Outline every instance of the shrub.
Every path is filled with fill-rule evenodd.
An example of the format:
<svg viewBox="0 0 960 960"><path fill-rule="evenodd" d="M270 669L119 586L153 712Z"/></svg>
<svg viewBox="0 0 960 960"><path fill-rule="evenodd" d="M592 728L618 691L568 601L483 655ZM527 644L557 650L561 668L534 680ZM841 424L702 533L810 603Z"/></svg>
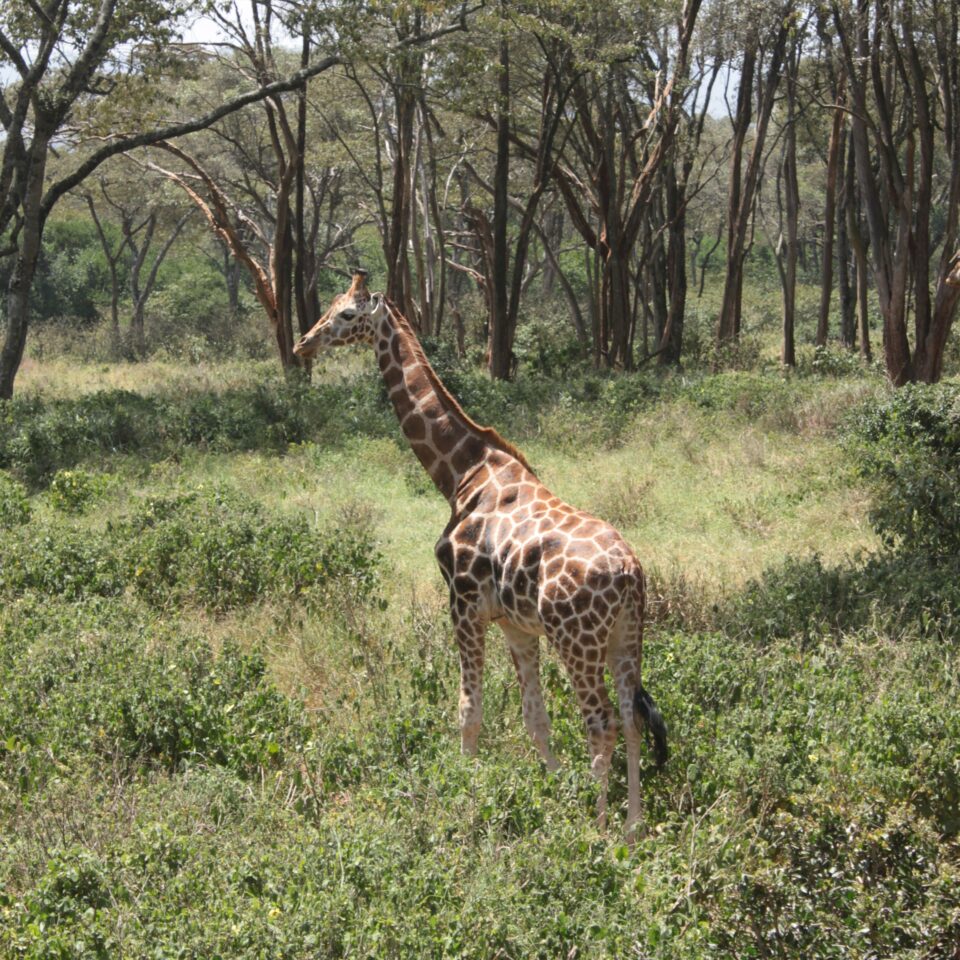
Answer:
<svg viewBox="0 0 960 960"><path fill-rule="evenodd" d="M706 410L732 412L752 421L762 420L774 427L795 427L795 420L789 415L797 401L797 388L780 374L765 374L753 372L726 372L695 380L681 385L677 391L679 396Z"/></svg>
<svg viewBox="0 0 960 960"><path fill-rule="evenodd" d="M321 385L313 388L301 383L279 383L209 392L145 396L122 390L104 391L76 398L48 400L34 395L0 403L0 469L7 469L35 486L45 484L60 470L70 469L86 460L116 453L133 453L156 460L181 451L185 445L226 451L263 449L283 452L291 444L319 437L329 445L352 435L391 436L398 434L395 419L375 381L363 379L354 385Z"/></svg>
<svg viewBox="0 0 960 960"><path fill-rule="evenodd" d="M246 778L282 763L284 750L307 740L307 730L300 706L277 692L266 678L266 664L259 652L245 653L229 642L215 659L207 646L193 639L148 657L128 681L112 692L104 717L106 740L126 758L156 762L174 769L187 761L227 766Z"/></svg>
<svg viewBox="0 0 960 960"><path fill-rule="evenodd" d="M852 417L849 429L849 445L859 472L871 484L873 492L871 522L885 544L904 552L946 558L960 556L960 387L954 384L932 386L911 385L892 393L884 402L864 405Z"/></svg>
<svg viewBox="0 0 960 960"><path fill-rule="evenodd" d="M157 765L174 771L188 762L226 766L245 779L284 762L286 752L304 743L310 736L302 705L280 694L267 677L265 659L256 651L245 652L228 639L215 656L205 639L124 607L116 600L77 605L25 605L7 626L7 641L20 647L0 658L0 678L5 694L0 710L0 730L5 731L0 752L0 772L6 764L20 771L21 789L30 789L72 758L101 761L129 772L142 765ZM34 628L43 639L27 640Z"/></svg>
<svg viewBox="0 0 960 960"><path fill-rule="evenodd" d="M953 558L931 565L928 558L885 550L831 566L824 564L819 556L788 557L753 580L719 608L719 622L729 632L765 643L775 638L795 638L804 643L816 641L826 634L858 631L875 620L898 632L907 631L913 635L956 636L960 627L960 558Z"/></svg>
<svg viewBox="0 0 960 960"><path fill-rule="evenodd" d="M0 566L0 596L17 597L30 592L73 600L89 596L115 596L122 593L127 579L123 563L114 544L101 534L62 526L32 525L24 533L0 538L3 562Z"/></svg>
<svg viewBox="0 0 960 960"><path fill-rule="evenodd" d="M113 596L129 589L153 605L192 604L218 610L254 603L267 597L318 602L333 586L361 601L370 599L378 587L380 556L374 546L369 528L345 522L325 532L312 529L304 517L269 516L256 502L222 489L144 500L130 515L108 523L103 530L77 530L63 524L32 528L28 536L8 537L0 543L6 561L0 568L0 593L13 597L30 592L76 599L87 596Z"/></svg>
<svg viewBox="0 0 960 960"><path fill-rule="evenodd" d="M177 497L148 499L132 516L114 525L111 531L119 543L128 545L122 554L135 591L154 604L189 602L219 610L257 601L266 596L309 599L336 582L361 598L369 597L378 583L379 554L374 548L369 530L347 524L323 533L311 529L304 517L269 517L256 502L222 489L207 493L193 493Z"/></svg>
<svg viewBox="0 0 960 960"><path fill-rule="evenodd" d="M849 573L835 567L825 567L820 557L815 554L806 558L788 557L779 565L766 569L759 578L750 581L723 612L721 618L726 628L738 635L765 642L775 638L797 638L808 641L832 629L851 626L854 618L850 609L855 602Z"/></svg>
<svg viewBox="0 0 960 960"><path fill-rule="evenodd" d="M31 510L24 487L0 470L0 530L8 529L28 522L30 518Z"/></svg>
<svg viewBox="0 0 960 960"><path fill-rule="evenodd" d="M38 397L19 398L0 404L0 466L10 469L34 485L46 481L59 469L74 466L84 456L137 449L142 443L149 444L156 431L153 402L128 391L109 391L67 400L46 401Z"/></svg>
<svg viewBox="0 0 960 960"><path fill-rule="evenodd" d="M834 345L828 346L815 346L812 351L801 347L798 357L797 374L823 377L846 377L862 375L865 369L864 361L857 351Z"/></svg>
<svg viewBox="0 0 960 960"><path fill-rule="evenodd" d="M877 617L891 630L955 637L960 626L956 611L960 609L960 389L955 384L932 387L910 386L888 396L884 401L861 404L846 424L846 443L857 471L872 487L871 523L883 542L880 550L834 566L825 566L819 557L788 557L782 564L768 569L722 608L720 619L726 629L758 639L794 637L807 642L827 632L858 630Z"/></svg>
<svg viewBox="0 0 960 960"><path fill-rule="evenodd" d="M84 512L89 503L104 486L104 478L95 476L83 470L61 470L55 474L50 484L49 493L51 502L55 508L65 513L79 514Z"/></svg>

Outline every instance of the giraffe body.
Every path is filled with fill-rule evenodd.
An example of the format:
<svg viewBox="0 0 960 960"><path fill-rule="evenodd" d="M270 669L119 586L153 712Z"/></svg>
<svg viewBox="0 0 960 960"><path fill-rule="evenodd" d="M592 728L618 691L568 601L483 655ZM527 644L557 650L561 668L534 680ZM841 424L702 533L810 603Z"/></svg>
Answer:
<svg viewBox="0 0 960 960"><path fill-rule="evenodd" d="M666 734L661 717L641 685L642 633L645 600L643 571L632 550L614 527L563 502L541 483L521 453L491 429L478 426L466 415L433 371L406 320L383 298L367 294L363 272L356 273L353 284L294 349L307 358L322 348L353 342L371 342L401 426L413 450L451 506L451 517L434 550L449 591L450 609L461 662L460 721L462 749L467 755L476 753L482 714L482 681L486 627L492 622L502 627L521 686L524 724L548 768L557 767L549 746L549 725L539 681L539 636L546 636L564 663L586 724L592 771L602 784L597 817L605 825L607 775L617 736L617 721L605 684L606 669L614 679L627 751L628 787L627 836L631 841L639 814L639 733L646 722L654 735L658 764L666 760Z"/></svg>

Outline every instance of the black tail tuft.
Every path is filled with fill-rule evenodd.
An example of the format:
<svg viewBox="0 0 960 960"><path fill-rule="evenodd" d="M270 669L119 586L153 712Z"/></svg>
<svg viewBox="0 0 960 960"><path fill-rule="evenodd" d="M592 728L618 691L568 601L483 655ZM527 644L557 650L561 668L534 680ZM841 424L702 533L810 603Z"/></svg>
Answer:
<svg viewBox="0 0 960 960"><path fill-rule="evenodd" d="M635 720L639 729L641 725L641 719L645 724L648 732L652 737L652 745L657 769L661 769L668 760L667 731L666 726L662 716L654 701L641 684L637 690L634 697Z"/></svg>

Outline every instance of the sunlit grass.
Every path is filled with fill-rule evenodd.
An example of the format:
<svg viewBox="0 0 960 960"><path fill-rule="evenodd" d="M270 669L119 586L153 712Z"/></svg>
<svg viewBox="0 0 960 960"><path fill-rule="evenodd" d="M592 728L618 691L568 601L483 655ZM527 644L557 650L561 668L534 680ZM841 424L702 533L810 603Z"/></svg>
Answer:
<svg viewBox="0 0 960 960"><path fill-rule="evenodd" d="M351 390L352 378L377 376L367 357L351 354L316 371L316 382L348 381L344 391L292 396L293 413L344 403L306 442L281 442L212 430L210 441L67 452L31 486L6 485L31 506L24 536L70 528L103 539L107 524L138 511L146 498L226 489L228 502L275 520L297 515L319 530L372 534L382 558L380 590L360 602L342 583L313 603L270 585L236 605L218 606L186 592L183 604L141 595L130 581L108 597L7 596L0 620L0 954L35 956L350 956L692 958L772 953L786 957L856 956L868 929L875 955L944 956L957 931L956 656L934 632L867 616L850 632L774 632L764 619L818 584L784 576L767 582L746 626L721 619L723 603L747 596L739 586L789 556L839 562L875 542L837 427L847 411L882 387L868 377L780 379L778 373L670 381L626 419L604 402L552 401L518 411L504 404L497 426L520 446L556 493L620 526L667 600L690 619L657 617L645 636L644 679L667 717L673 753L664 772L642 772L644 832L632 854L621 842L626 776L622 746L612 760L610 830L598 831L581 718L559 660L544 644L543 685L561 771L546 775L524 730L516 675L505 645L491 632L485 671L484 725L479 759L460 757L457 727L458 657L432 547L450 512L399 435L385 429L377 394ZM29 389L61 397L102 388L203 393L204 411L224 409L222 391L242 387L233 415L257 410L257 384L277 375L264 365L146 365L139 381L124 378L136 368L68 369L57 362L28 372ZM246 656L263 657L267 671L223 692Z"/></svg>

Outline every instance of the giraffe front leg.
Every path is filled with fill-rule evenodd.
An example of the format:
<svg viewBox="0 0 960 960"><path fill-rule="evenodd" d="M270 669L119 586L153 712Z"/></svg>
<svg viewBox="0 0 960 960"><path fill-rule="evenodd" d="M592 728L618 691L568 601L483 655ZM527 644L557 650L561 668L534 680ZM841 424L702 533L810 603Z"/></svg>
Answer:
<svg viewBox="0 0 960 960"><path fill-rule="evenodd" d="M484 637L485 625L465 619L455 619L454 624L459 651L461 671L459 714L461 737L461 751L464 755L475 756L478 750L478 740L482 722L482 680L484 656Z"/></svg>
<svg viewBox="0 0 960 960"><path fill-rule="evenodd" d="M540 645L538 637L525 634L507 627L502 627L516 668L521 691L522 711L525 726L549 772L558 769L559 765L549 746L550 732L550 721L544 705L540 681L539 664Z"/></svg>

